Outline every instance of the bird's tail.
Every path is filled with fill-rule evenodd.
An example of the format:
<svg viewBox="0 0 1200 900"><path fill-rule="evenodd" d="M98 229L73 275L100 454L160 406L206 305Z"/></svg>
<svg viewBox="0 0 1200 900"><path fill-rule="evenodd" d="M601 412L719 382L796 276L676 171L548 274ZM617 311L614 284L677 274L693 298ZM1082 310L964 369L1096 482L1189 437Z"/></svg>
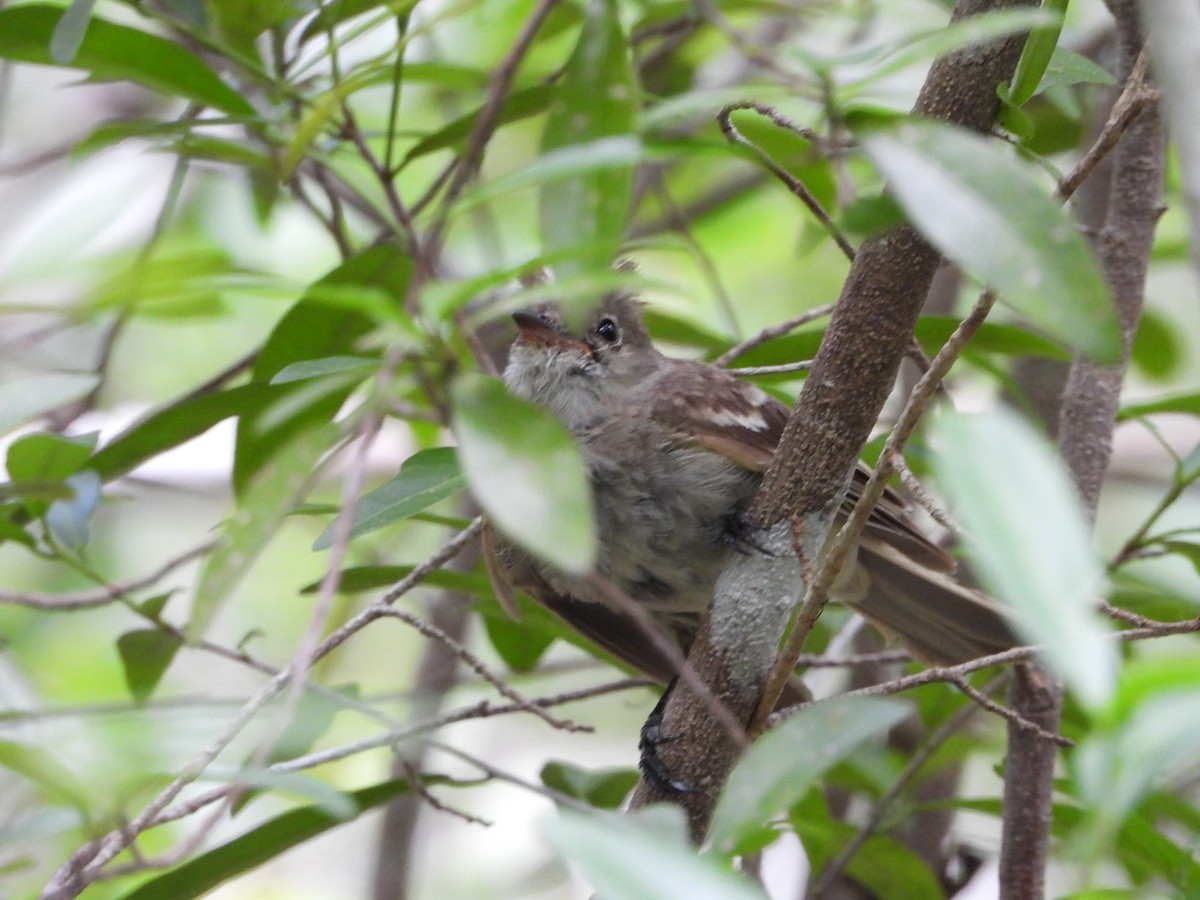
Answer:
<svg viewBox="0 0 1200 900"><path fill-rule="evenodd" d="M914 656L927 664L953 665L1009 649L1021 645L1009 618L995 601L959 583L950 575L933 570L914 562L895 548L881 541L864 539L859 548L857 561L867 576L856 596L846 602L888 634L895 635Z"/></svg>

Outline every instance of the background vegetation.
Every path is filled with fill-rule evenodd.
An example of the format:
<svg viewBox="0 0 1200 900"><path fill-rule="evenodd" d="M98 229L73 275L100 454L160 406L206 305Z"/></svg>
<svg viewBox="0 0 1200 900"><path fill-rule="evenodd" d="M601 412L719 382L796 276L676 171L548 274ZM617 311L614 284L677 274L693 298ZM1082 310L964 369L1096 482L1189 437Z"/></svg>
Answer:
<svg viewBox="0 0 1200 900"><path fill-rule="evenodd" d="M72 3L1 8L0 423L8 481L0 486L0 893L6 896L278 897L724 897L777 896L994 896L1002 831L1049 851L1029 864L1053 897L1192 896L1198 894L1200 679L1194 633L1199 626L1200 330L1195 308L1200 145L1194 97L1200 16L1184 1L959 4L975 16L950 24L950 2L508 0ZM821 615L800 660L817 695L872 693L815 704L765 734L737 766L711 817L707 852L689 850L677 809L610 816L636 782L636 733L656 694L527 602L519 624L502 613L478 561L476 503L561 565L587 564L587 496L553 474L570 467L570 441L493 381L511 334L505 313L548 294L516 279L541 264L558 270L553 298L581 303L620 283L643 293L653 336L673 352L743 367L786 366L814 357L854 256L907 219L950 261L939 269L879 433L864 450L901 473L928 483L937 517L966 528L968 561L992 591L1019 609L1067 693L1062 712L996 708L1011 666L924 674L834 606ZM967 63L1006 41L1025 47L991 137L908 116L936 57ZM930 355L952 366L937 415L916 421L938 382L925 378L897 433L891 430ZM1040 757L1044 786L1014 775L1004 727ZM791 401L805 379L795 368L752 376ZM1050 837L1012 814L1052 803ZM1172 131L1163 178L1156 138L1160 105ZM1002 863L1004 896L1033 891ZM637 274L611 271L618 254L638 262ZM1078 399L1109 383L1111 403Z"/></svg>

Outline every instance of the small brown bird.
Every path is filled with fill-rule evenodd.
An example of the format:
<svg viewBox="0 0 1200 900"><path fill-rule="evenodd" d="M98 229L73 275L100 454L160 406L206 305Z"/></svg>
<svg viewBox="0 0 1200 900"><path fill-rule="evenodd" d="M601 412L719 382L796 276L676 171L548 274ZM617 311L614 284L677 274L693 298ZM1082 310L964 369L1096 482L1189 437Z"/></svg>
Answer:
<svg viewBox="0 0 1200 900"><path fill-rule="evenodd" d="M713 365L667 357L655 349L643 324L642 305L628 294L614 293L603 298L580 336L568 334L561 311L553 303L513 315L520 330L503 377L510 391L552 412L575 436L591 481L599 546L595 572L642 606L685 655L713 595L714 584L731 553L746 552L742 519L770 462L789 415L787 407L760 389ZM920 533L901 497L890 490L871 514L857 549L839 574L832 596L857 610L927 664L953 664L1010 648L1017 642L1002 612L987 598L953 580L954 560ZM665 682L674 677L676 668L629 617L611 606L591 581L556 570L495 532L488 532L489 569L499 596L512 598L512 587L520 588L581 633L634 668ZM870 470L860 464L854 474L846 509L859 496Z"/></svg>

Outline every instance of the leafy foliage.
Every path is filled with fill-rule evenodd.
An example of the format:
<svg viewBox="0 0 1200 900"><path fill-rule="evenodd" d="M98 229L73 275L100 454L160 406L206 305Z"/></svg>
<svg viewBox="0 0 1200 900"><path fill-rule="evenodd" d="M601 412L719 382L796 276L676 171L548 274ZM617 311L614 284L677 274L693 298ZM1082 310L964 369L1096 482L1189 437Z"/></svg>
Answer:
<svg viewBox="0 0 1200 900"><path fill-rule="evenodd" d="M847 264L830 233L883 239L905 222L1003 302L963 350L947 381L951 399L1016 411L947 417L907 448L909 466L942 490L968 534L964 554L993 594L1014 607L1070 690L1054 826L1056 866L1087 896L1198 892L1196 629L1199 558L1195 286L1184 277L1194 239L1197 126L1189 114L1172 121L1176 156L1121 413L1117 466L1092 539L1036 421L1040 393L1074 357L1113 364L1125 341L1084 215L1106 191L1063 208L1058 183L1086 152L1121 68L1090 39L1112 24L1100 0L947 19L942 3L633 2L620 0L237 2L77 0L0 9L0 57L17 87L3 93L7 244L0 256L0 428L7 479L0 487L1 774L8 814L0 831L0 895L33 896L88 841L105 848L76 872L94 897L196 897L236 878L276 878L276 859L301 846L322 876L345 869L337 841L374 846L372 810L401 797L497 818L490 830L442 814L421 817L422 897L534 891L568 859L604 897L762 897L736 858L799 842L817 877L838 871L879 897L942 897L946 860L925 858L916 839L948 808L999 818L999 784L924 794L961 767L1002 768L997 723L930 740L965 707L950 685L927 685L905 697L825 699L764 734L727 781L704 853L694 851L673 811L614 814L630 788L642 694L570 706L570 717L602 732L552 746L545 733L564 704L594 692L612 657L524 595L498 599L474 547L475 503L504 535L567 572L588 573L597 554L590 485L576 446L552 416L507 394L500 380L511 310L556 299L575 311L609 289L643 293L651 333L674 352L714 360L744 339L838 298ZM996 87L1003 141L907 116L923 69L935 58L1029 31L1014 80ZM1181 3L1144 5L1167 111L1187 105L1199 39ZM734 366L779 366L814 357L827 329L817 315L739 349ZM916 324L915 343L932 355L952 341L969 291L954 287ZM1161 648L1116 638L1092 609L1103 595L1134 626L1179 632ZM807 649L844 655L843 612L825 611ZM487 784L469 792L433 770L453 753ZM825 209L820 224L762 166L765 159ZM538 837L517 803L544 804L547 792L560 806ZM804 375L790 370L753 376L790 402ZM716 121L724 106L752 148L727 141ZM412 778L380 780L397 754ZM879 812L869 834L844 810ZM199 821L228 799L217 833ZM638 261L638 274L610 267L623 254ZM541 771L538 788L508 771ZM610 744L621 758L585 759ZM548 265L556 279L522 278Z"/></svg>

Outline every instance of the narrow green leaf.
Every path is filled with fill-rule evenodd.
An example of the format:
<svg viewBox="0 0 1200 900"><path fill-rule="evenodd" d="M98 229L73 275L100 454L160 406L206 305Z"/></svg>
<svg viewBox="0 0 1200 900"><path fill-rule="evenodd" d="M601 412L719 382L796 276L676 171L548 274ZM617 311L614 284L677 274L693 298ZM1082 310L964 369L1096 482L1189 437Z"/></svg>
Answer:
<svg viewBox="0 0 1200 900"><path fill-rule="evenodd" d="M87 395L98 384L99 378L93 374L51 373L13 378L0 383L0 434L6 433L14 428L57 408ZM2 31L4 11L0 11L0 35Z"/></svg>
<svg viewBox="0 0 1200 900"><path fill-rule="evenodd" d="M397 475L385 485L363 496L356 505L349 537L354 538L410 517L466 488L466 480L461 473L454 447L428 449L415 454L405 461ZM337 527L336 518L318 538L313 546L314 550L324 550L330 546Z"/></svg>
<svg viewBox="0 0 1200 900"><path fill-rule="evenodd" d="M142 706L150 697L171 663L182 642L177 635L158 629L141 629L124 633L117 640L116 645L123 669L127 686L136 705Z"/></svg>
<svg viewBox="0 0 1200 900"><path fill-rule="evenodd" d="M85 785L54 754L49 747L28 745L0 739L0 765L35 784L47 799L55 803L64 803L84 811L88 806L88 792Z"/></svg>
<svg viewBox="0 0 1200 900"><path fill-rule="evenodd" d="M1170 379L1183 365L1185 353L1180 325L1156 310L1146 309L1139 320L1132 346L1131 362L1141 374L1152 380L1163 381Z"/></svg>
<svg viewBox="0 0 1200 900"><path fill-rule="evenodd" d="M33 433L20 437L10 445L6 457L6 467L10 478L14 481L60 481L80 470L87 461L96 443L97 433L70 437L47 433Z"/></svg>
<svg viewBox="0 0 1200 900"><path fill-rule="evenodd" d="M541 781L548 787L565 795L577 798L599 809L617 810L628 794L637 784L640 776L635 768L622 767L587 770L566 762L552 761L545 764L540 773Z"/></svg>
<svg viewBox="0 0 1200 900"><path fill-rule="evenodd" d="M761 900L766 897L756 885L727 868L715 856L698 854L687 840L682 811L676 806L658 805L625 815L603 812L587 814L564 808L545 827L548 838L563 856L578 865L597 895L612 900Z"/></svg>
<svg viewBox="0 0 1200 900"><path fill-rule="evenodd" d="M280 319L256 359L252 372L252 381L267 383L292 364L326 357L351 354L358 349L357 342L375 326L373 320L360 309L339 304L333 296L342 290L359 288L382 289L392 298L403 297L411 270L411 261L398 247L380 243L346 261L312 285L301 300ZM246 411L239 418L233 474L235 492L242 493L255 473L271 458L275 450L301 431L330 422L355 386L353 382L312 397L310 403L267 428L264 423L272 414L266 406ZM302 383L277 387L283 392L272 397L275 402L307 387Z"/></svg>
<svg viewBox="0 0 1200 900"><path fill-rule="evenodd" d="M440 150L456 147L471 133L480 111L476 110L455 119L436 131L428 135L408 150L403 160L402 166L412 160ZM550 85L538 85L533 87L514 91L505 98L497 118L497 125L503 125L541 113L547 108L555 94L555 88Z"/></svg>
<svg viewBox="0 0 1200 900"><path fill-rule="evenodd" d="M216 547L205 561L197 582L187 634L189 640L197 639L246 573L307 489L316 463L336 438L336 429L331 425L299 432L275 451L240 494L236 511L226 523Z"/></svg>
<svg viewBox="0 0 1200 900"><path fill-rule="evenodd" d="M636 137L638 104L637 80L615 0L587 0L583 28L550 105L542 145L544 153L618 138L631 139ZM609 266L619 250L632 197L633 165L599 168L544 187L539 198L539 218L544 249L587 247L589 260L600 267ZM580 268L568 262L565 269Z"/></svg>
<svg viewBox="0 0 1200 900"><path fill-rule="evenodd" d="M1043 438L1010 412L1001 410L989 415L942 414L935 423L938 480L969 536L967 551L988 590L1012 609L1016 627L1028 642L1042 645L1045 658L1086 706L1097 708L1112 694L1117 665L1116 646L1094 609L1102 587L1102 572L1079 501L1061 464Z"/></svg>
<svg viewBox="0 0 1200 900"><path fill-rule="evenodd" d="M100 448L88 463L88 468L97 472L106 481L125 475L144 462L203 433L228 417L249 415L268 406L273 399L281 396L282 389L271 387L264 383L245 385L214 393L190 397L155 411Z"/></svg>
<svg viewBox="0 0 1200 900"><path fill-rule="evenodd" d="M1200 416L1200 392L1188 392L1155 400L1125 405L1118 411L1118 421L1124 421L1142 416L1160 413L1180 413Z"/></svg>
<svg viewBox="0 0 1200 900"><path fill-rule="evenodd" d="M1056 15L1057 20L1054 24L1033 29L1028 36L1017 66L1012 83L1005 99L1018 108L1034 95L1053 56L1061 31L1068 0L1042 0L1041 10Z"/></svg>
<svg viewBox="0 0 1200 900"><path fill-rule="evenodd" d="M275 385L325 376L333 374L356 373L367 374L379 368L379 360L365 357L349 356L331 356L318 359L302 361L288 365L271 378L269 383Z"/></svg>
<svg viewBox="0 0 1200 900"><path fill-rule="evenodd" d="M577 446L564 426L542 409L510 394L498 380L469 374L457 380L452 393L455 434L459 444L459 460L475 498L499 529L531 552L569 572L581 574L589 571L595 558L596 538L590 485Z"/></svg>
<svg viewBox="0 0 1200 900"><path fill-rule="evenodd" d="M92 17L72 62L73 67L87 71L95 79L105 81L130 80L170 96L179 96L239 117L254 117L257 113L238 93L230 88L197 57L175 43L147 32ZM0 58L51 66L57 62L51 54L51 42L63 13L61 7L44 4L27 4L0 10Z"/></svg>
<svg viewBox="0 0 1200 900"><path fill-rule="evenodd" d="M360 593L392 585L411 573L415 567L411 565L381 565L352 567L342 570L339 582L339 593ZM481 575L445 570L439 570L429 574L421 583L479 597L491 596L491 589L487 578ZM316 581L302 587L301 594L313 594L319 589L320 582Z"/></svg>
<svg viewBox="0 0 1200 900"><path fill-rule="evenodd" d="M896 700L880 698L837 698L814 705L791 717L758 739L730 774L714 812L710 833L713 846L721 853L738 853L746 841L753 840L769 820L797 803L821 775L871 738L884 732L907 714L908 705Z"/></svg>
<svg viewBox="0 0 1200 900"><path fill-rule="evenodd" d="M56 64L67 66L73 62L85 36L95 0L72 0L71 4L66 8L54 30L50 44L50 55Z"/></svg>
<svg viewBox="0 0 1200 900"><path fill-rule="evenodd" d="M287 851L349 820L334 816L318 804L289 811L273 818L242 835L191 860L186 863L143 884L123 896L123 900L188 900L199 897L228 880L256 868ZM359 815L411 790L407 779L397 779L348 793L347 798L354 803Z"/></svg>
<svg viewBox="0 0 1200 900"><path fill-rule="evenodd" d="M1017 159L1007 145L938 122L910 120L894 128L861 133L863 148L888 182L910 219L935 246L976 278L995 289L999 296L1051 335L1102 363L1114 363L1121 354L1121 338L1109 293L1091 253L1064 210L1050 198L1033 166Z"/></svg>

